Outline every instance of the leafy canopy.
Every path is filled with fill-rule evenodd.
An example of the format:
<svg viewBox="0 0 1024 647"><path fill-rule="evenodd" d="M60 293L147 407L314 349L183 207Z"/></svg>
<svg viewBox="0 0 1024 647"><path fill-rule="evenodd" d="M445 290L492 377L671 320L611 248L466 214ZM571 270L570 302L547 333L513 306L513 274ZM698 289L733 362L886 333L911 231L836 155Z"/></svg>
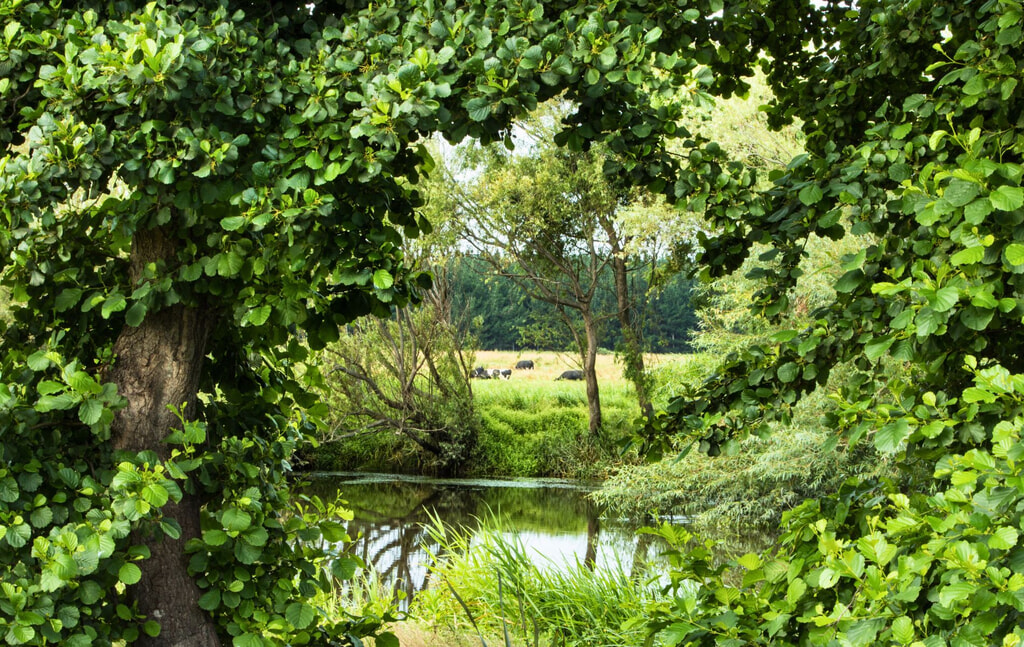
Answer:
<svg viewBox="0 0 1024 647"><path fill-rule="evenodd" d="M576 146L599 140L621 154L622 171L633 181L652 181L676 167L660 138L675 131L676 106L651 97L672 92L697 66L693 57L676 55L693 18L642 9L644 5L517 2L316 3L244 2L101 2L49 3L2 0L0 47L0 281L10 289L12 317L1 320L0 447L0 604L10 644L129 642L161 631L157 620L139 617L129 595L152 552L139 538L178 537L182 528L162 510L191 496L205 501L200 536L184 538L201 593L198 605L217 619L222 637L237 645L304 644L372 633L381 620L370 616L331 623L312 615L306 599L332 585L315 545L344 539L328 505L298 500L288 492L289 456L320 413L303 382L319 380L306 355L337 338L339 324L408 303L429 280L408 270L401 238L425 230L416 183L432 162L420 142L431 133L490 142L507 137L511 120L561 92L579 107L559 138ZM137 452L114 452L109 437L126 400L109 374L129 357L114 355L115 342L144 326L157 326L178 311L213 320L202 356L198 406L165 443ZM336 559L333 576L350 577L355 562Z"/></svg>

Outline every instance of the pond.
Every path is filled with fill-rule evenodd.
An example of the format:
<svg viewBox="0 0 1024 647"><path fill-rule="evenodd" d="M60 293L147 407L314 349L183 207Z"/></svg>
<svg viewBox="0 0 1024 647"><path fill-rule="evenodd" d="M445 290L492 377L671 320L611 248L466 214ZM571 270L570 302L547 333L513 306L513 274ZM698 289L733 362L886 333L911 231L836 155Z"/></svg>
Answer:
<svg viewBox="0 0 1024 647"><path fill-rule="evenodd" d="M353 541L350 550L372 566L384 583L406 593L406 602L430 584L430 554L439 554L439 545L425 528L436 518L451 526L467 529L471 536L486 523L492 527L494 519L518 535L526 549L535 553L538 563L557 567L578 562L598 567L612 567L632 572L657 557L658 549L652 545L651 535L635 535L635 531L641 524L630 520L605 516L587 496L596 485L556 479L473 480L441 479L384 474L346 473L317 473L309 476L309 492L331 499L339 492L355 515L347 530Z"/></svg>

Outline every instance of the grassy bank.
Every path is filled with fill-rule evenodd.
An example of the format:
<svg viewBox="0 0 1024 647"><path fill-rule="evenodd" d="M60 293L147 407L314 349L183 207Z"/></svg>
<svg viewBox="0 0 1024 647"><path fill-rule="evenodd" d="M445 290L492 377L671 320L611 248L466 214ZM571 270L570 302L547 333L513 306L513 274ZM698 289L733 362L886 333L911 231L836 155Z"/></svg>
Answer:
<svg viewBox="0 0 1024 647"><path fill-rule="evenodd" d="M632 386L622 375L622 368L611 354L599 355L597 365L602 407L603 431L599 439L592 437L588 430L589 417L584 382L555 379L564 371L575 368L567 355L550 352L516 352L482 351L477 354L475 366L513 369L510 379L472 380L475 407L479 418L475 445L459 473L465 476L602 478L632 458L619 456L618 443L630 434L639 412ZM429 457L407 439L392 433L378 433L324 446L309 456L313 468L326 470L430 473ZM679 356L653 355L647 361L656 368L678 360ZM533 370L518 370L513 368L520 360L531 360L535 365Z"/></svg>

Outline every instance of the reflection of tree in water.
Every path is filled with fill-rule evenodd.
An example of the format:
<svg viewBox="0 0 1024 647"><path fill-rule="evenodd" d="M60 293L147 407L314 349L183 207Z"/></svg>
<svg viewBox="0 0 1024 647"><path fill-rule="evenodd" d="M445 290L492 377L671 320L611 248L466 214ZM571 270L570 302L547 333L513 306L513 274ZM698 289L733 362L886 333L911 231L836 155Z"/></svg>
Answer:
<svg viewBox="0 0 1024 647"><path fill-rule="evenodd" d="M347 548L372 568L382 582L405 594L407 600L428 585L430 573L426 563L427 552L438 556L441 546L430 535L426 528L436 510L443 510L446 518L461 518L460 524L475 530L480 523L473 517L476 508L473 498L449 488L421 489L399 488L412 496L403 507L378 506L373 499L351 499L349 505L356 517L348 523L348 535L354 539ZM416 497L420 492L425 492L426 496ZM400 509L404 510L399 515L395 512Z"/></svg>
<svg viewBox="0 0 1024 647"><path fill-rule="evenodd" d="M457 485L417 481L387 480L340 482L324 478L315 480L308 490L326 499L335 498L339 491L355 518L346 525L352 541L347 548L374 570L383 585L405 593L406 601L429 585L428 553L442 559L442 545L431 536L425 526L435 525L434 514L447 526L463 532L469 539L484 525L495 519L506 528L528 534L566 538L569 544L579 541L577 558L590 569L612 552L620 558L622 566L638 578L651 574L646 565L652 558L656 559L661 548L651 544L651 535L633 535L636 526L620 520L599 521L601 509L588 498L584 489L561 487L488 487L472 484Z"/></svg>

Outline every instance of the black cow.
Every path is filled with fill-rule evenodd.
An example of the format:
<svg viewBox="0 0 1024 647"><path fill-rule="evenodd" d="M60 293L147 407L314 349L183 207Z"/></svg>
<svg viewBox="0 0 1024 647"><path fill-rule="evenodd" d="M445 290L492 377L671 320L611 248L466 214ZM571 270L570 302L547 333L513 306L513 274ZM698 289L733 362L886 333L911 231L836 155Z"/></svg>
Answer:
<svg viewBox="0 0 1024 647"><path fill-rule="evenodd" d="M531 360L519 360L515 366L516 369L519 370L525 369L532 370L534 369L534 362Z"/></svg>
<svg viewBox="0 0 1024 647"><path fill-rule="evenodd" d="M557 380L583 380L583 370L567 370L562 373L559 377L555 378L557 382Z"/></svg>
<svg viewBox="0 0 1024 647"><path fill-rule="evenodd" d="M487 368L481 367L475 367L470 373L470 378L485 379L490 379L490 373Z"/></svg>
<svg viewBox="0 0 1024 647"><path fill-rule="evenodd" d="M501 377L505 379L510 379L512 374L512 369L506 369L508 368L504 369L501 369L500 372Z"/></svg>

